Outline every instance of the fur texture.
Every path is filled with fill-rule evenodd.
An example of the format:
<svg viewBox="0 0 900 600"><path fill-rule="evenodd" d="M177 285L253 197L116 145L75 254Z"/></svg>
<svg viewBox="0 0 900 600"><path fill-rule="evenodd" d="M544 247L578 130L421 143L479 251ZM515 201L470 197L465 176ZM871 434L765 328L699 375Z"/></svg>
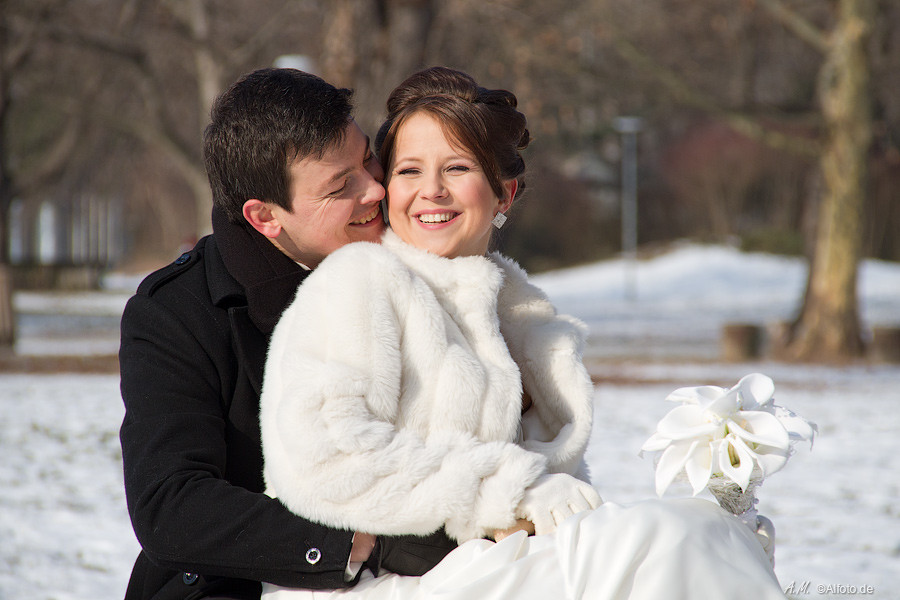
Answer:
<svg viewBox="0 0 900 600"><path fill-rule="evenodd" d="M261 400L261 430L268 492L301 516L337 527L378 534L425 534L444 526L449 535L461 542L511 525L523 492L542 472L562 472L584 475L582 457L591 429L591 383L581 360L585 328L578 321L558 315L544 294L529 283L522 268L500 255L446 259L409 246L388 230L383 245L360 243L348 245L328 257L305 281L272 335ZM533 408L521 416L523 387L533 400Z"/></svg>

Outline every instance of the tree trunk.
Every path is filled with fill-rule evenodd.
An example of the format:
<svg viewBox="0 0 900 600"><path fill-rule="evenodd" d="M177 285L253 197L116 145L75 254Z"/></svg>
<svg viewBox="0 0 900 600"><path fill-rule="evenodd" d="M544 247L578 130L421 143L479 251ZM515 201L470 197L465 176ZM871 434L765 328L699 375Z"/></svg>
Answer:
<svg viewBox="0 0 900 600"><path fill-rule="evenodd" d="M412 73L426 65L427 43L432 36L439 10L432 0L371 0L364 2L349 0L338 0L330 4L326 16L324 42L319 59L324 79L336 85L354 88L355 117L360 126L373 137L385 115L385 102L391 90Z"/></svg>
<svg viewBox="0 0 900 600"><path fill-rule="evenodd" d="M4 98L0 98L0 353L12 350L16 339L15 318L12 301L13 285L10 263L10 215L13 198L13 188L10 172L7 165L6 160L4 129L6 124L5 109L8 105Z"/></svg>
<svg viewBox="0 0 900 600"><path fill-rule="evenodd" d="M15 340L15 316L12 304L12 285L11 270L8 264L4 263L0 263L0 351L9 350L13 347Z"/></svg>
<svg viewBox="0 0 900 600"><path fill-rule="evenodd" d="M828 53L820 75L820 99L829 137L821 161L825 191L819 211L816 236L803 307L792 327L785 355L794 360L840 362L861 356L864 352L857 298L857 280L862 241L862 218L866 195L868 154L872 137L870 81L870 69L867 56L867 40L874 22L875 0L839 0L838 21L833 32Z"/></svg>
<svg viewBox="0 0 900 600"><path fill-rule="evenodd" d="M9 218L11 202L11 190L6 179L7 174L0 166L0 352L11 349L15 341L15 316L12 303L12 294L13 290L11 272L9 261Z"/></svg>
<svg viewBox="0 0 900 600"><path fill-rule="evenodd" d="M188 19L192 34L197 43L193 50L198 88L198 96L201 128L200 135L210 115L216 97L223 91L221 68L210 48L210 28L207 2L203 0L190 0L188 7ZM195 230L197 239L211 232L211 221L212 197L207 178L201 167L199 178L190 178L189 182L194 192L195 207L196 213Z"/></svg>
<svg viewBox="0 0 900 600"><path fill-rule="evenodd" d="M15 317L12 305L12 283L9 262L9 215L14 195L11 170L9 164L8 137L9 115L9 105L11 97L11 82L14 60L9 57L10 52L5 43L0 40L0 352L12 349L15 341Z"/></svg>
<svg viewBox="0 0 900 600"><path fill-rule="evenodd" d="M355 3L350 0L335 0L331 4L325 19L325 28L326 32L324 36L320 62L324 78L334 85L341 87L353 87L357 65L357 56L353 44L359 34L355 12Z"/></svg>

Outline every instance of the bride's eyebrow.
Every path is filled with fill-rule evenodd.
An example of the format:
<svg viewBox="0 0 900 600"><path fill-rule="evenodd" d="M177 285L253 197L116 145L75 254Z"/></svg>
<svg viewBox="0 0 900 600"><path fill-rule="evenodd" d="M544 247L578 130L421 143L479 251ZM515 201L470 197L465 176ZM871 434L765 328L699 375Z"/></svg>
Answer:
<svg viewBox="0 0 900 600"><path fill-rule="evenodd" d="M421 157L416 154L402 154L396 151L391 158L391 164L395 165L401 162L420 162L422 161Z"/></svg>

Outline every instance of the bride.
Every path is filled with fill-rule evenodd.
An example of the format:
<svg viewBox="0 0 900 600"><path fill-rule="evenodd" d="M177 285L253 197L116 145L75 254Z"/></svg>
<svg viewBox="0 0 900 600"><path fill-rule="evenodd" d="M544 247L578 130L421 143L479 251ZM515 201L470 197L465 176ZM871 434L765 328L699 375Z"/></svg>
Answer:
<svg viewBox="0 0 900 600"><path fill-rule="evenodd" d="M435 567L418 578L366 567L355 587L334 591L289 590L265 583L262 596L268 600L291 600L347 597L373 599L438 598L759 599L784 598L767 557L754 532L714 504L704 500L647 501L626 507L603 501L588 483L582 456L591 430L591 383L581 362L584 329L576 320L559 315L514 262L488 250L492 227L499 228L519 190L524 163L519 152L530 139L512 93L482 88L464 72L435 67L413 75L393 91L377 142L386 174L388 229L381 244L351 244L333 253L308 277L272 335L261 399L260 419L268 492L301 516L366 536L396 534L427 535L441 528L460 545ZM349 565L353 577L362 565Z"/></svg>

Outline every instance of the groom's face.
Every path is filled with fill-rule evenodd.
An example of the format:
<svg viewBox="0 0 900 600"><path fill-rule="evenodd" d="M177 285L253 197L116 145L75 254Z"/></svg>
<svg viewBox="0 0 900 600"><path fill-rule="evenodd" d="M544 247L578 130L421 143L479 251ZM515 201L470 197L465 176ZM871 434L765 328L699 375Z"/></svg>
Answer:
<svg viewBox="0 0 900 600"><path fill-rule="evenodd" d="M331 148L320 158L308 157L294 162L289 169L292 212L272 205L272 212L282 229L276 241L280 248L293 259L313 269L330 253L348 243L360 241L379 242L385 226L381 211L381 201L385 194L382 182L384 175L382 168L369 148L369 139L352 120L347 126L343 140Z"/></svg>

